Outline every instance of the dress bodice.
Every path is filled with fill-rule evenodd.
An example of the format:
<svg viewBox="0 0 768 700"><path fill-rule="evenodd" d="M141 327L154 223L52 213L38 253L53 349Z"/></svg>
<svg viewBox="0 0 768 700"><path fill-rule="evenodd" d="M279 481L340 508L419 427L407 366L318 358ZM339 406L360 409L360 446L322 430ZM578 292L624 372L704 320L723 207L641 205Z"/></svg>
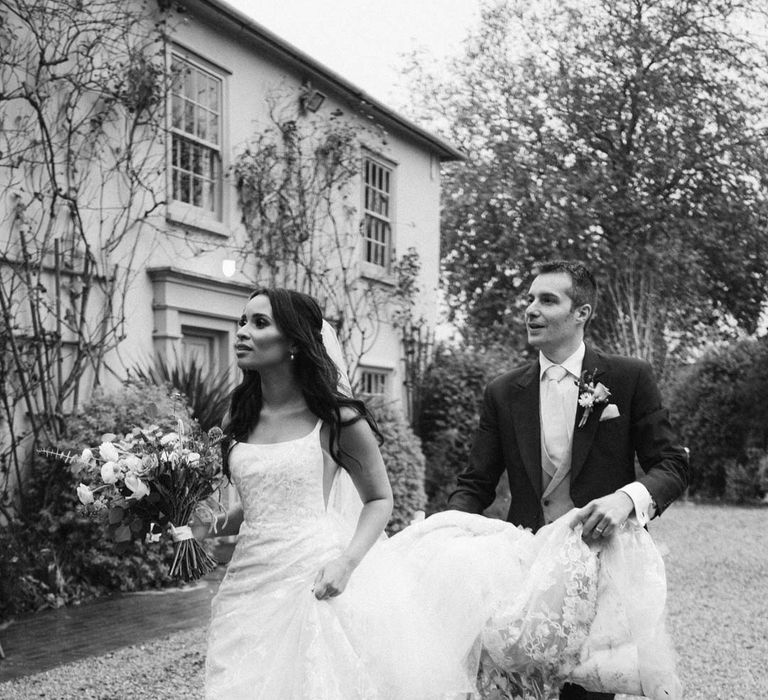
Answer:
<svg viewBox="0 0 768 700"><path fill-rule="evenodd" d="M230 465L232 478L242 501L245 526L249 528L284 527L290 523L305 525L307 521L316 519L325 513L323 493L323 454L320 441L320 420L310 433L300 438L268 444L238 443L233 447L230 457Z"/></svg>

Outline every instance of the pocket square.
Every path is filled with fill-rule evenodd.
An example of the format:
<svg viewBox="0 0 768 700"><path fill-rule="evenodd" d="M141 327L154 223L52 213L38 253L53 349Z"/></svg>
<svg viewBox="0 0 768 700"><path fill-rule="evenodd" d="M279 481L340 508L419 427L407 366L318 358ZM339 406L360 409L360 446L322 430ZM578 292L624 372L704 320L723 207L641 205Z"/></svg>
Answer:
<svg viewBox="0 0 768 700"><path fill-rule="evenodd" d="M616 404L611 403L606 405L601 414L599 420L600 422L605 421L619 417L620 413L618 408Z"/></svg>

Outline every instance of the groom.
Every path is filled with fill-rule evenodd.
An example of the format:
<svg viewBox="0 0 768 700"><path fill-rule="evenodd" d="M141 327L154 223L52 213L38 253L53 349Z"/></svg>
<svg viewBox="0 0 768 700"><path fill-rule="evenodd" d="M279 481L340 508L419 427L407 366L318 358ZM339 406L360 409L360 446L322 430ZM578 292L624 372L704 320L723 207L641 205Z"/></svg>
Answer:
<svg viewBox="0 0 768 700"><path fill-rule="evenodd" d="M529 289L525 318L529 344L540 351L537 360L499 376L487 385L467 468L458 478L458 486L449 499L448 508L479 514L493 502L497 485L505 471L510 484L511 502L506 520L536 530L577 506L582 509L574 524L583 523L583 538L588 541L611 537L630 516L644 525L684 492L688 482L688 463L685 451L677 445L650 366L644 361L601 353L584 344L584 332L596 309L597 291L593 276L580 262L556 261L541 265ZM561 690L560 700L593 700L613 698L610 694L589 692L571 683ZM635 456L643 473L636 479Z"/></svg>

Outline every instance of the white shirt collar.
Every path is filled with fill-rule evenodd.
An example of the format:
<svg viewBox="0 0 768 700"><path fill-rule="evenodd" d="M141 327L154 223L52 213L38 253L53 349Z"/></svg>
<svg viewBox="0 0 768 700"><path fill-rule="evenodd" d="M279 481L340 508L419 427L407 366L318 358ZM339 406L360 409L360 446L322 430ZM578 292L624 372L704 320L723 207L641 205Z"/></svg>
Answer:
<svg viewBox="0 0 768 700"><path fill-rule="evenodd" d="M582 341L574 353L561 363L555 363L548 359L541 351L539 352L540 380L548 368L553 365L559 364L572 375L578 379L581 375L582 365L586 350L585 343Z"/></svg>

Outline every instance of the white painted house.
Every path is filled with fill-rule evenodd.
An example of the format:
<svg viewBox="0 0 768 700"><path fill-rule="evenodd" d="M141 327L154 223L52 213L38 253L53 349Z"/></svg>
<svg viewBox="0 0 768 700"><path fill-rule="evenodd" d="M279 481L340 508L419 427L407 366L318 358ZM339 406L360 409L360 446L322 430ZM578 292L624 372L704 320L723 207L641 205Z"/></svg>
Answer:
<svg viewBox="0 0 768 700"><path fill-rule="evenodd" d="M0 420L1 453L9 454L30 437L24 416L62 416L88 398L88 387L117 382L130 368L159 354L197 357L214 371L229 371L235 381L234 336L244 303L259 279L259 256L241 254L258 235L246 226L232 167L251 141L270 125L270 98L278 92L292 99L299 131L313 120L341 118L359 128L354 176L333 214L342 213L353 232L350 259L342 267L375 290L391 290L395 281L393 263L412 248L420 260L415 315L434 328L438 316L440 162L463 158L454 147L406 119L220 0L183 0L175 3L133 0L124 4L100 0L71 8L74 24L49 0L27 18L9 15L7 25L0 25L0 75L4 90L0 104L0 267L3 356L25 365L28 393L13 372L13 363L3 364L2 386L12 400ZM166 30L152 63L123 61L121 55L85 55L94 31L89 24L96 13L118 13L136 5L136 35L160 22ZM404 399L402 338L385 313L355 369L358 388L396 400ZM174 77L156 129L143 154L139 140L127 152L125 136L139 133L124 126L142 110L132 108L145 96L143 79L158 73ZM66 76L81 61L89 72L76 90ZM82 48L74 53L68 36L73 27L82 33ZM349 327L351 310L336 310L335 323ZM143 163L143 172L124 167L127 153ZM108 75L97 90L87 83L94 71ZM68 376L83 376L83 390L67 385ZM327 219L311 235L327 241ZM120 128L123 140L113 148L108 138ZM105 181L108 158L116 175ZM78 150L69 142L74 123ZM139 212L135 225L120 222ZM121 34L103 44L118 46ZM114 328L99 328L115 317ZM120 314L105 313L120 304ZM93 150L87 141L93 127ZM130 198L123 187L135 188Z"/></svg>
<svg viewBox="0 0 768 700"><path fill-rule="evenodd" d="M267 121L267 96L278 87L299 93L303 85L308 108L315 116L338 110L359 120L362 127L373 123L384 130L387 142L361 143L360 173L356 183L360 273L384 285L391 284L391 261L410 248L416 248L421 264L417 312L432 324L436 322L439 251L440 162L462 158L453 147L409 121L220 0L184 0L185 13L176 17L167 59L172 69L186 71L188 88L174 91L169 119L167 229L174 235L152 255L144 282L135 286L128 335L138 356L153 349L166 351L173 345L205 356L212 367L223 368L233 364L232 348L236 321L251 285L247 267L227 278L236 256L231 242L243 238L243 229L235 184L227 175L235 154ZM357 377L362 388L397 399L402 389L400 338L395 331L384 322L371 349L362 358ZM182 165L179 154L191 149L200 156ZM197 100L194 89L206 99ZM386 206L367 205L375 201Z"/></svg>

